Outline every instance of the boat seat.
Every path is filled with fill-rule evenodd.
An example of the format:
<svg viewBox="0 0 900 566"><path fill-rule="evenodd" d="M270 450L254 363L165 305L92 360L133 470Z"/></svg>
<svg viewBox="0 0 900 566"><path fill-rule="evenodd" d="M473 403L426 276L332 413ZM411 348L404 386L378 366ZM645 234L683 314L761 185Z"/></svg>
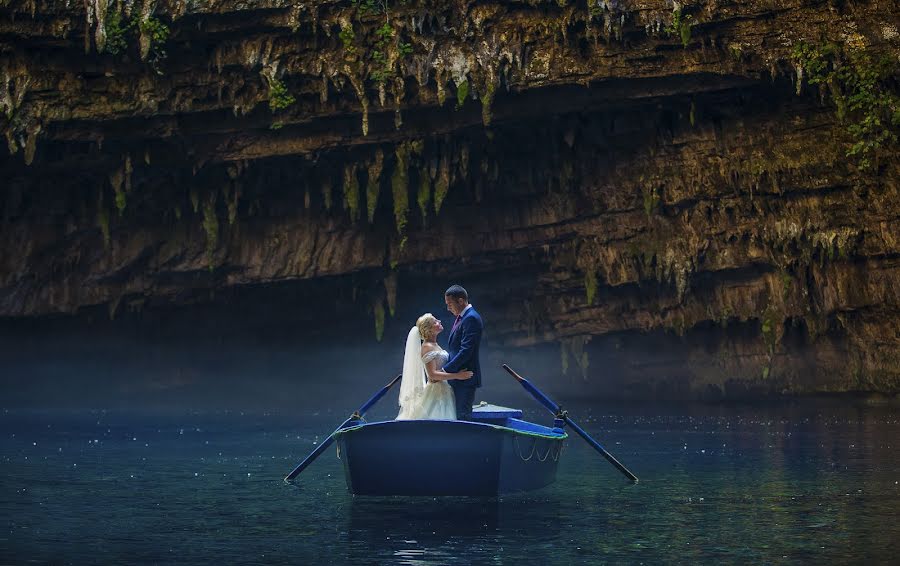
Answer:
<svg viewBox="0 0 900 566"><path fill-rule="evenodd" d="M490 404L486 402L482 402L474 406L471 419L473 421L505 426L509 419L520 419L523 414L521 410Z"/></svg>

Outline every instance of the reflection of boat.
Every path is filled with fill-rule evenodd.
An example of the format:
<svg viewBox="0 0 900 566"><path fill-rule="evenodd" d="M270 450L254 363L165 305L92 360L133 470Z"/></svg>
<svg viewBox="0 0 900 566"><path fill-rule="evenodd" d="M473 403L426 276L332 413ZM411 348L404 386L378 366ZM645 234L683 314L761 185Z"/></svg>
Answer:
<svg viewBox="0 0 900 566"><path fill-rule="evenodd" d="M501 505L501 497L464 497L353 497L344 509L346 540L341 558L331 556L333 562L341 561L350 564L475 564L496 562L495 553L497 549L498 529L508 532L527 532L535 524L535 514L548 524L541 523L541 535L544 540L556 538L561 520L549 520L547 515L558 518L559 507L544 506L539 510L528 504L526 510L517 498L507 498Z"/></svg>
<svg viewBox="0 0 900 566"><path fill-rule="evenodd" d="M550 428L520 419L522 411L489 405L475 407L471 421L446 421L428 420L372 422L351 421L336 431L335 436L350 492L361 495L475 495L486 496L537 489L554 482L563 442L568 436L561 428Z"/></svg>

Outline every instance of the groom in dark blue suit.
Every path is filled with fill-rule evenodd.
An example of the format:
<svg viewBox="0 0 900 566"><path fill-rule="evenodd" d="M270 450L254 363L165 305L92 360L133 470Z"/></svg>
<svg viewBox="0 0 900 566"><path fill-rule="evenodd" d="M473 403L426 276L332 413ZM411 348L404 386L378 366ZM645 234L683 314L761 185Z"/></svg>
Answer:
<svg viewBox="0 0 900 566"><path fill-rule="evenodd" d="M481 375L479 359L479 351L483 325L481 317L468 301L468 295L465 289L458 285L452 285L445 293L445 302L449 311L456 316L449 337L448 353L450 358L443 368L444 372L453 373L468 370L473 372L471 379L447 381L454 390L457 420L470 420L476 389L481 386Z"/></svg>

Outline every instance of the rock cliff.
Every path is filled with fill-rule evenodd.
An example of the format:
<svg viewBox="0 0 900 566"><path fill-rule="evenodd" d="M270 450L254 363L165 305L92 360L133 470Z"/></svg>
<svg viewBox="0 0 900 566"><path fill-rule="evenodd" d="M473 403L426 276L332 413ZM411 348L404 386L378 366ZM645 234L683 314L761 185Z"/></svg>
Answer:
<svg viewBox="0 0 900 566"><path fill-rule="evenodd" d="M603 386L630 396L740 397L749 393L900 392L900 200L898 166L900 11L895 1L724 0L330 1L0 0L0 126L10 150L0 155L0 316L10 319L80 314L99 305L110 312L209 301L210 291L282 283L317 296L321 315L330 310L322 285L355 301L352 310L372 321L372 340L381 339L384 325L419 279L479 281L478 306L490 321L492 344L552 351L563 371L580 379L609 374Z"/></svg>

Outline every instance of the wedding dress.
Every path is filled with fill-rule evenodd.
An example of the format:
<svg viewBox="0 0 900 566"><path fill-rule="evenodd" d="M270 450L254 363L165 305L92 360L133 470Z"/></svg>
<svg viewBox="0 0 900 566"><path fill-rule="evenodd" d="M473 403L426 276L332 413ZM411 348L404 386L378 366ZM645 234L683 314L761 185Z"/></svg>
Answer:
<svg viewBox="0 0 900 566"><path fill-rule="evenodd" d="M438 368L448 361L450 355L442 349L429 352L424 356L420 356L421 348L421 338L417 328L413 327L408 334L399 400L401 411L395 420L419 420L423 419L442 420L456 420L455 399L452 388L444 381L429 382L424 366L437 358Z"/></svg>

